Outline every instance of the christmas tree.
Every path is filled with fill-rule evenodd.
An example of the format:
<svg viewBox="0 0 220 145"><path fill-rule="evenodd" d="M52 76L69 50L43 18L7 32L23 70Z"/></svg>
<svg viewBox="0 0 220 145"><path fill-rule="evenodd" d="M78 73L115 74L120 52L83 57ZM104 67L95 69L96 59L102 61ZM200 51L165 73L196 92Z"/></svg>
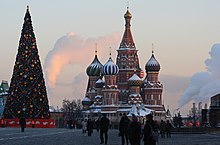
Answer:
<svg viewBox="0 0 220 145"><path fill-rule="evenodd" d="M39 58L35 35L33 31L32 23L31 18L28 7L24 18L24 22L19 43L18 51L12 77L8 94L9 94L7 100L3 114L3 118L19 118L22 116L26 118L39 119L46 119L50 118L49 108L47 94L44 80L42 70L41 63Z"/></svg>

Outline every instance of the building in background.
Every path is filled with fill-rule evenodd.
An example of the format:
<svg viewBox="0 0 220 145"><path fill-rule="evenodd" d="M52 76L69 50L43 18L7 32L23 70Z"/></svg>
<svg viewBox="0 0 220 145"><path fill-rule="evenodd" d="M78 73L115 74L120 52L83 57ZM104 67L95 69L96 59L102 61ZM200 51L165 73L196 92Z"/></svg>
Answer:
<svg viewBox="0 0 220 145"><path fill-rule="evenodd" d="M2 80L0 87L0 119L2 116L2 114L4 110L4 108L8 94L9 88L8 82L4 80Z"/></svg>
<svg viewBox="0 0 220 145"><path fill-rule="evenodd" d="M211 102L209 112L209 122L212 127L216 127L216 126L220 127L220 94L218 94L212 97L211 98Z"/></svg>
<svg viewBox="0 0 220 145"><path fill-rule="evenodd" d="M115 64L111 57L111 51L107 62L103 65L99 60L97 54L97 49L95 52L95 57L91 64L87 67L86 71L88 76L89 76L87 89L86 90L86 96L82 101L85 111L85 115L88 117L94 117L104 113L110 118L111 122L118 122L121 117L120 116L124 113L131 114L136 112L136 116L137 115L141 117L153 112L154 116L154 119L160 121L161 119L166 120L166 111L164 106L162 103L163 97L162 99L163 86L160 82L158 77L160 69L160 64L156 59L154 55L154 51L152 49L152 54L150 58L146 63L145 68L146 76L144 79L144 71L140 68L138 54L132 35L131 30L131 21L132 15L128 8L124 16L125 20L125 29L123 37L118 49L117 50L118 53Z"/></svg>

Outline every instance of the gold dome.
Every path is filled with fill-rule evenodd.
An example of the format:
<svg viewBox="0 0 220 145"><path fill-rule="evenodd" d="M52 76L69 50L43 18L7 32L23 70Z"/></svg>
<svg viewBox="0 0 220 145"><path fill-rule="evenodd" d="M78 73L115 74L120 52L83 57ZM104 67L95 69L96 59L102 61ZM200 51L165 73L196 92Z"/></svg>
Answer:
<svg viewBox="0 0 220 145"><path fill-rule="evenodd" d="M126 19L126 17L130 17L131 19L132 15L129 11L128 9L124 16Z"/></svg>

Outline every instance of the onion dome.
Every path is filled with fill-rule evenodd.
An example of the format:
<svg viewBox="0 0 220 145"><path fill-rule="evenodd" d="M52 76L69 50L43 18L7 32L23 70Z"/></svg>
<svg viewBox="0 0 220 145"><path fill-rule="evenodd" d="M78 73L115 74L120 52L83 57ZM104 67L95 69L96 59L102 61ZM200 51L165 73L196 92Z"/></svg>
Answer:
<svg viewBox="0 0 220 145"><path fill-rule="evenodd" d="M106 64L103 66L102 73L104 75L117 75L119 71L119 67L115 64L111 58L112 57L110 57Z"/></svg>
<svg viewBox="0 0 220 145"><path fill-rule="evenodd" d="M143 103L142 96L139 94L130 94L128 98L128 104L131 104L129 105L134 104L142 104Z"/></svg>
<svg viewBox="0 0 220 145"><path fill-rule="evenodd" d="M152 55L148 62L146 63L145 68L146 72L148 72L157 71L157 73L160 69L160 64L159 63L155 58L152 50Z"/></svg>
<svg viewBox="0 0 220 145"><path fill-rule="evenodd" d="M85 106L90 106L94 103L91 101L92 100L87 97L85 97L82 101L82 105Z"/></svg>
<svg viewBox="0 0 220 145"><path fill-rule="evenodd" d="M96 97L95 95L95 99L94 104L97 105L102 105L102 96L101 95L97 95Z"/></svg>
<svg viewBox="0 0 220 145"><path fill-rule="evenodd" d="M131 86L140 86L143 82L140 78L135 72L132 77L128 79L128 84Z"/></svg>
<svg viewBox="0 0 220 145"><path fill-rule="evenodd" d="M100 76L101 71L103 66L98 59L97 54L96 55L95 53L95 57L92 63L87 67L86 72L88 76ZM95 52L97 53L97 51Z"/></svg>
<svg viewBox="0 0 220 145"><path fill-rule="evenodd" d="M132 15L129 11L128 9L127 11L124 15L124 18L131 18L132 16Z"/></svg>
<svg viewBox="0 0 220 145"><path fill-rule="evenodd" d="M96 83L95 87L98 88L102 88L103 87L105 83L102 79L98 79L96 82Z"/></svg>

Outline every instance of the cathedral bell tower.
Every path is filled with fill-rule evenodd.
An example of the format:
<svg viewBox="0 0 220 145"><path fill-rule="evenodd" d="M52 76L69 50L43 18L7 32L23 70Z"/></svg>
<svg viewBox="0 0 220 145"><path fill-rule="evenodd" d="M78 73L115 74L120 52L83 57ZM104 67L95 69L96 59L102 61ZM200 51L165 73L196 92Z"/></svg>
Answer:
<svg viewBox="0 0 220 145"><path fill-rule="evenodd" d="M111 52L110 55L109 59L105 65L103 67L102 73L104 76L105 80L105 84L102 90L103 96L102 104L105 105L118 105L119 103L118 95L119 91L117 86L116 83L116 77L119 71L119 70L118 66L114 63L111 57Z"/></svg>
<svg viewBox="0 0 220 145"><path fill-rule="evenodd" d="M117 84L119 89L121 90L119 94L120 101L125 102L127 101L128 91L129 88L127 80L134 74L135 70L136 72L141 79L143 76L143 72L140 67L139 65L139 61L138 54L137 55L138 50L136 50L135 43L134 43L130 27L131 27L130 21L131 21L132 16L127 7L127 10L125 14L124 13L125 23L125 29L123 37L118 50L117 51L118 53L116 63L117 64L119 68L119 72L117 78Z"/></svg>
<svg viewBox="0 0 220 145"><path fill-rule="evenodd" d="M146 77L144 81L144 104L153 105L162 105L162 99L163 85L159 82L158 77L158 76L160 69L160 65L159 63L156 59L154 55L154 51L152 49L152 55L151 57L148 61L145 66L146 73Z"/></svg>

